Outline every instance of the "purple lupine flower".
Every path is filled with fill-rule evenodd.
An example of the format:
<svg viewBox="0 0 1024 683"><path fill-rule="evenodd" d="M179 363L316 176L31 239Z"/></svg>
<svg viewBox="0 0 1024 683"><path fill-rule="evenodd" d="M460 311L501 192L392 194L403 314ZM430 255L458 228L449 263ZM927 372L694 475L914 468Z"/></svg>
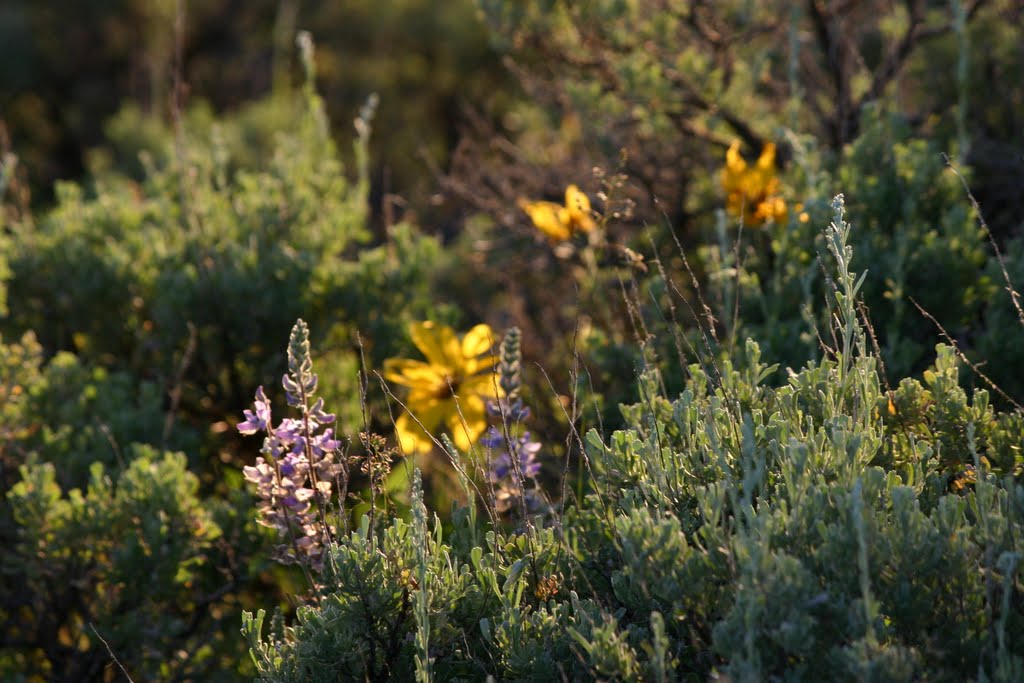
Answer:
<svg viewBox="0 0 1024 683"><path fill-rule="evenodd" d="M530 432L525 433L513 442L513 449L517 456L521 473L524 478L533 478L539 473L541 464L536 459L542 444L531 440ZM511 455L507 449L494 456L490 468L489 477L492 482L498 483L510 477L513 472L512 468L513 462Z"/></svg>
<svg viewBox="0 0 1024 683"><path fill-rule="evenodd" d="M488 414L493 417L499 417L505 420L509 423L516 423L523 422L531 416L531 411L529 407L525 405L521 399L517 397L511 401L506 397L496 400L491 400L487 402L486 409Z"/></svg>
<svg viewBox="0 0 1024 683"><path fill-rule="evenodd" d="M316 402L309 411L308 416L310 420L314 421L317 426L321 425L333 423L337 417L334 414L323 411L324 402L323 398L318 398Z"/></svg>
<svg viewBox="0 0 1024 683"><path fill-rule="evenodd" d="M285 445L277 437L270 434L265 438L261 453L270 456L275 462L281 457L285 450ZM270 429L268 424L268 433Z"/></svg>
<svg viewBox="0 0 1024 683"><path fill-rule="evenodd" d="M531 441L528 431L519 439L519 452L521 465L524 476L528 478L534 478L540 471L541 467L541 463L537 460L537 456L542 446L539 442Z"/></svg>
<svg viewBox="0 0 1024 683"><path fill-rule="evenodd" d="M286 374L282 379L282 384L286 394L286 399L289 405L294 407L300 404L301 400L300 392L298 383Z"/></svg>
<svg viewBox="0 0 1024 683"><path fill-rule="evenodd" d="M343 471L343 465L332 460L329 455L314 464L313 467L315 470L319 481L317 485L327 484L330 489L330 482L334 481ZM328 489L326 493L330 494Z"/></svg>
<svg viewBox="0 0 1024 683"><path fill-rule="evenodd" d="M310 374L300 389L300 384L287 374L283 376L282 383L286 393L286 399L289 405L296 407L302 404L302 400L303 394L308 397L316 391L318 380L317 374Z"/></svg>
<svg viewBox="0 0 1024 683"><path fill-rule="evenodd" d="M245 421L236 426L242 434L266 433L260 454L253 466L243 467L244 479L255 486L257 497L258 523L275 530L288 541L276 548L275 558L287 564L301 562L318 571L322 568L322 554L337 529L324 521L323 506L330 501L334 482L345 469L344 463L335 462L334 456L341 446L332 428L320 429L336 421L336 416L325 411L323 399L318 399L310 407L317 384L317 376L309 370L308 344L301 343L308 332L300 320L293 329L289 349L289 366L293 374L282 379L288 403L299 410L301 419L284 418L275 428L271 420L270 405L262 387L257 390L254 410L244 410Z"/></svg>
<svg viewBox="0 0 1024 683"><path fill-rule="evenodd" d="M257 457L255 466L247 466L243 467L243 473L247 481L259 484L273 479L273 470L265 461L263 457Z"/></svg>
<svg viewBox="0 0 1024 683"><path fill-rule="evenodd" d="M281 503L288 508L294 513L300 515L304 515L310 508L310 500L314 495L314 490L300 487L295 488L281 499Z"/></svg>
<svg viewBox="0 0 1024 683"><path fill-rule="evenodd" d="M271 410L269 402L266 397L262 385L257 390L255 397L254 410L244 410L243 413L246 420L237 424L237 428L242 435L250 435L267 429L271 419Z"/></svg>
<svg viewBox="0 0 1024 683"><path fill-rule="evenodd" d="M284 444L290 447L302 438L303 425L301 421L290 418L285 418L273 432L276 437Z"/></svg>
<svg viewBox="0 0 1024 683"><path fill-rule="evenodd" d="M341 447L341 442L333 438L333 429L328 428L321 434L314 436L311 441L311 450L317 460L322 459L325 453L332 453Z"/></svg>
<svg viewBox="0 0 1024 683"><path fill-rule="evenodd" d="M279 461L279 469L282 477L294 480L299 479L303 479L307 474L309 467L304 455L292 453L290 453Z"/></svg>
<svg viewBox="0 0 1024 683"><path fill-rule="evenodd" d="M503 434L492 424L480 439L480 444L489 449L496 449L502 447L505 442Z"/></svg>

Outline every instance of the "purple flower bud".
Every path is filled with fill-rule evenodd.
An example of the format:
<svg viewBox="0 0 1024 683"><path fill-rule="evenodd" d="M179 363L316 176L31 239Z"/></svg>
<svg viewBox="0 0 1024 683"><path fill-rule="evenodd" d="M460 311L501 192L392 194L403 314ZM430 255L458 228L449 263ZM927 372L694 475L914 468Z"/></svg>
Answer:
<svg viewBox="0 0 1024 683"><path fill-rule="evenodd" d="M492 400L487 402L486 409L489 415L493 417L499 417L511 424L522 422L529 418L531 414L530 408L524 404L519 397L510 402L507 398L502 398L497 401Z"/></svg>
<svg viewBox="0 0 1024 683"><path fill-rule="evenodd" d="M262 385L257 390L254 405L254 410L244 410L243 413L246 420L238 424L237 428L240 433L244 435L249 435L254 434L259 431L267 430L271 419L271 412L270 405L266 398Z"/></svg>
<svg viewBox="0 0 1024 683"><path fill-rule="evenodd" d="M541 465L536 458L542 446L539 442L532 441L530 433L526 432L512 443L518 460L519 468L524 478L533 478L539 473ZM499 483L512 475L512 457L506 449L492 459L489 475L490 480L495 483Z"/></svg>
<svg viewBox="0 0 1024 683"><path fill-rule="evenodd" d="M329 428L322 434L314 436L311 443L311 449L317 460L323 458L325 453L331 453L340 448L341 443L333 438L333 430Z"/></svg>
<svg viewBox="0 0 1024 683"><path fill-rule="evenodd" d="M495 426L491 425L486 432L480 439L480 443L485 447L491 449L495 449L504 445L505 441L504 437Z"/></svg>
<svg viewBox="0 0 1024 683"><path fill-rule="evenodd" d="M333 423L337 417L333 414L327 413L323 410L324 403L323 398L319 398L309 412L309 418L319 425L328 424Z"/></svg>
<svg viewBox="0 0 1024 683"><path fill-rule="evenodd" d="M285 418L274 431L274 435L286 445L291 446L301 438L302 428L302 423L291 418Z"/></svg>
<svg viewBox="0 0 1024 683"><path fill-rule="evenodd" d="M282 384L286 394L286 399L289 405L294 407L299 405L301 402L301 394L299 386L287 373L282 379Z"/></svg>

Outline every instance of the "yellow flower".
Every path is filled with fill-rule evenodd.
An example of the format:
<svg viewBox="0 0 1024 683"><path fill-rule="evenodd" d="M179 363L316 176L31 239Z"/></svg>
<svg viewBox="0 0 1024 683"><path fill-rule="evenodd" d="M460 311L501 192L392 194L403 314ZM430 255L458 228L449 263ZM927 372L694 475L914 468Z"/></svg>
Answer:
<svg viewBox="0 0 1024 683"><path fill-rule="evenodd" d="M726 163L721 172L721 184L727 195L727 209L730 214L740 217L745 226L758 226L769 220L776 222L784 222L787 216L787 208L784 200L780 195L780 182L776 175L775 161L776 147L774 143L767 143L753 167L749 166L739 153L740 141L736 139L726 153Z"/></svg>
<svg viewBox="0 0 1024 683"><path fill-rule="evenodd" d="M412 415L403 413L396 421L396 431L404 454L429 453L433 446L430 434L443 424L458 448L468 450L486 428L486 400L501 394L492 373L497 357L488 353L493 343L493 334L489 326L483 324L475 326L460 339L450 327L427 321L410 325L410 337L427 360L389 359L384 364L384 377L389 381L409 388L406 404Z"/></svg>
<svg viewBox="0 0 1024 683"><path fill-rule="evenodd" d="M518 203L521 209L528 214L535 226L553 242L566 241L576 232L590 233L596 226L591 214L591 206L588 196L580 190L574 183L566 188L564 206L551 201L528 201L521 198Z"/></svg>

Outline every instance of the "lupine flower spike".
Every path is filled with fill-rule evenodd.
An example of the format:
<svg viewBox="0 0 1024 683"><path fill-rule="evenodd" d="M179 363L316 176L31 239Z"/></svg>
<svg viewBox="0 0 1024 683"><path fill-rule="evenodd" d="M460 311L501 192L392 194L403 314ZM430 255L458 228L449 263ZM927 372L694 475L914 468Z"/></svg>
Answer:
<svg viewBox="0 0 1024 683"><path fill-rule="evenodd" d="M502 398L488 402L487 406L488 414L493 417L498 417L510 424L520 423L530 417L530 408L524 405L519 395L519 391L521 383L521 355L520 346L521 334L519 328L513 327L507 331L501 345L498 366L499 386L503 393Z"/></svg>
<svg viewBox="0 0 1024 683"><path fill-rule="evenodd" d="M332 428L320 429L336 420L334 415L324 412L322 398L310 405L317 386L317 377L313 372L309 354L308 329L300 319L293 328L288 347L289 372L282 379L288 404L300 411L299 419L284 418L277 427L273 427L270 404L261 386L257 390L253 410L244 410L245 421L237 425L239 432L246 435L266 432L262 451L254 466L243 467L245 479L256 486L260 524L277 530L283 541L277 552L277 558L286 564L301 563L315 570L320 570L322 551L335 530L324 519L324 506L331 499L333 484L343 467L335 459L340 445Z"/></svg>
<svg viewBox="0 0 1024 683"><path fill-rule="evenodd" d="M499 383L505 396L488 404L488 414L501 419L501 427L491 426L480 442L489 452L488 480L494 486L495 506L498 513L507 513L518 501L527 508L534 507L536 502L535 491L525 491L525 481L534 479L542 467L536 457L543 446L532 439L528 431L515 438L507 436L531 415L529 408L525 406L519 394L521 386L521 334L517 327L507 331L500 348L500 355L498 367Z"/></svg>

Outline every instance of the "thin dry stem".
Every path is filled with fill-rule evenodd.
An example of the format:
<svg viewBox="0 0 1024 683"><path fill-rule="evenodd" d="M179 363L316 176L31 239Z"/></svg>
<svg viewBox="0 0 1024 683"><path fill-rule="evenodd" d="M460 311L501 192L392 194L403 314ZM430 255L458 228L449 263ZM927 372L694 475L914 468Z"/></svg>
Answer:
<svg viewBox="0 0 1024 683"><path fill-rule="evenodd" d="M923 308L913 297L909 297L910 300L922 315L934 324L942 336L953 349L959 359L963 362L977 375L994 391L1011 404L1018 411L1024 411L1024 407L1012 398L991 379L974 363L964 354L957 343L948 333L938 320Z"/></svg>
<svg viewBox="0 0 1024 683"><path fill-rule="evenodd" d="M1005 290L1009 293L1010 298L1023 328L1024 326L1024 314L1020 302L1020 295L1013 286L1006 267L1005 260L985 220L980 207L966 181L948 156L943 154L944 159L947 165L957 177L963 186L969 200L976 213L979 223L983 229L996 257L1006 284Z"/></svg>

